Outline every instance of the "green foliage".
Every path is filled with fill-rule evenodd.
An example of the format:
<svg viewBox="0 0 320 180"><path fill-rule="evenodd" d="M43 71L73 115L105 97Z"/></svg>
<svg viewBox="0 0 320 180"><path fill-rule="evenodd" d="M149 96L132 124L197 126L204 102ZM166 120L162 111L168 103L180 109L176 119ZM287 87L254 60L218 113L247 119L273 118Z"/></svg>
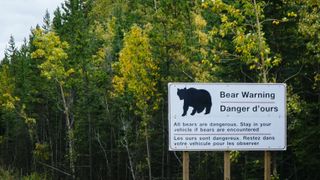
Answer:
<svg viewBox="0 0 320 180"><path fill-rule="evenodd" d="M231 152L230 153L230 158L231 162L236 163L239 161L240 156L240 152L238 151L233 151Z"/></svg>
<svg viewBox="0 0 320 180"><path fill-rule="evenodd" d="M313 83L313 87L315 90L320 88L320 78L319 67L314 67L319 65L320 61L320 39L319 35L320 25L319 19L320 17L319 13L320 9L319 4L316 3L312 1L307 1L304 3L302 3L302 7L301 14L302 18L300 20L299 27L299 31L304 37L307 41L306 44L307 52L310 57L305 63L309 64L315 68L313 73L310 78L312 78Z"/></svg>
<svg viewBox="0 0 320 180"><path fill-rule="evenodd" d="M13 93L14 89L13 79L12 78L9 73L9 69L8 65L3 65L1 66L0 77L0 85L1 83L0 92L1 96L0 97L0 103L1 109L9 111L13 111L15 108L15 103L20 100L19 99L18 97L14 97Z"/></svg>
<svg viewBox="0 0 320 180"><path fill-rule="evenodd" d="M14 180L18 179L27 180L43 180L47 179L47 177L43 175L36 173L31 173L30 175L24 176L19 176L18 173L14 172L11 170L6 170L2 168L0 168L0 178L6 180Z"/></svg>
<svg viewBox="0 0 320 180"><path fill-rule="evenodd" d="M14 180L15 178L12 171L10 170L6 170L2 168L0 168L0 178L3 179L10 180Z"/></svg>
<svg viewBox="0 0 320 180"><path fill-rule="evenodd" d="M33 172L35 173L31 173L31 174L27 176L23 176L22 179L23 180L44 180L49 179L44 175L40 174Z"/></svg>
<svg viewBox="0 0 320 180"><path fill-rule="evenodd" d="M266 81L267 75L271 68L276 67L280 64L281 60L277 55L272 55L269 45L267 44L267 40L263 31L263 23L269 21L264 15L263 9L267 6L264 2L248 1L237 1L233 3L224 2L219 0L220 1L207 1L203 2L202 7L204 8L204 12L212 13L210 17L214 16L214 21L209 24L209 30L207 33L209 37L212 49L213 59L216 62L220 62L229 59L240 60L247 64L248 68L251 70L256 70L260 73L257 78L260 81Z"/></svg>
<svg viewBox="0 0 320 180"><path fill-rule="evenodd" d="M43 160L45 161L49 160L50 157L49 146L47 143L37 143L35 144L35 148L33 152L33 153L36 159L41 160L39 161Z"/></svg>

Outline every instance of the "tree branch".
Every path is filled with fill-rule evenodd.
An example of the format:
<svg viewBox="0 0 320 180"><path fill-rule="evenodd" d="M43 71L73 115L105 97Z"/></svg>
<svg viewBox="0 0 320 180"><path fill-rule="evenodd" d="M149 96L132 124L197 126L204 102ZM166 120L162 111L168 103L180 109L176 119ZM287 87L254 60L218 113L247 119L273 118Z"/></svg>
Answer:
<svg viewBox="0 0 320 180"><path fill-rule="evenodd" d="M68 176L73 176L71 174L64 171L55 167L39 161L37 161L38 163L45 166L57 171Z"/></svg>

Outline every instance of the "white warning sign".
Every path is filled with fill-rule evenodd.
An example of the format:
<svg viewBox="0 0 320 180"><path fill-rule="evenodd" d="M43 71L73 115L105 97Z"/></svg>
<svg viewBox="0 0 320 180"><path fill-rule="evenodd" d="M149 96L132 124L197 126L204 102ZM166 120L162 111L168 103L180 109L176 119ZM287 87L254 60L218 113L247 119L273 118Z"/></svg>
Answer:
<svg viewBox="0 0 320 180"><path fill-rule="evenodd" d="M253 83L168 83L168 97L169 138L169 150L176 151L215 151L242 150L251 151L266 150L270 151L275 150L286 150L286 85L278 83L267 84Z"/></svg>

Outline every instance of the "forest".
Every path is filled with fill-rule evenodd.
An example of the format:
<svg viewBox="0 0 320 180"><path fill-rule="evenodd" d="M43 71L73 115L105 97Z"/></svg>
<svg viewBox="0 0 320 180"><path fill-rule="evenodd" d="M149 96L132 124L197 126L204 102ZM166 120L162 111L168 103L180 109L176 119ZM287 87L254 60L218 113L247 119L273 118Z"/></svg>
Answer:
<svg viewBox="0 0 320 180"><path fill-rule="evenodd" d="M23 45L18 47L15 42L14 35L8 38L8 44L0 64L0 179L59 179L162 180L182 179L182 152L168 151L168 82L208 82L285 83L287 87L287 151L272 151L272 179L313 180L320 178L320 2L316 0L167 0L66 0L52 14L46 13L37 27L31 29ZM197 180L223 179L223 152L205 151L201 152L190 152L190 179ZM231 151L231 179L263 179L263 151Z"/></svg>

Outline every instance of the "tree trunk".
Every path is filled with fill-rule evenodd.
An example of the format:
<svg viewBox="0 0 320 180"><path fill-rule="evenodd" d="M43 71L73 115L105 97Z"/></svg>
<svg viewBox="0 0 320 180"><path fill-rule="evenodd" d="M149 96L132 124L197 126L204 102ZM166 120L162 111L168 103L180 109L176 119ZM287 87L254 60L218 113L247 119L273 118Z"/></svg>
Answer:
<svg viewBox="0 0 320 180"><path fill-rule="evenodd" d="M258 36L258 46L260 54L259 54L261 62L260 67L261 65L262 81L263 83L267 83L267 72L268 74L267 68L265 63L265 59L263 51L264 51L262 45L262 39L261 28L261 24L259 18L260 14L259 14L257 5L256 0L253 0L254 4L254 7L256 19L256 24Z"/></svg>
<svg viewBox="0 0 320 180"><path fill-rule="evenodd" d="M267 83L268 81L267 77L268 71L266 66L264 54L264 50L262 46L262 41L261 24L259 18L260 14L259 14L257 5L256 0L253 0L255 13L256 19L256 24L258 36L258 45L260 54L259 54L261 62L260 67L261 65L261 71L260 69L262 76L262 83ZM271 177L271 156L271 152L269 151L265 151L264 156L264 178L267 180L269 180ZM273 170L276 171L276 169Z"/></svg>
<svg viewBox="0 0 320 180"><path fill-rule="evenodd" d="M129 147L129 144L127 138L127 129L125 125L125 123L123 119L124 118L121 118L122 124L122 129L123 129L125 134L124 135L124 144L123 144L127 152L129 162L130 170L132 177L133 180L135 180L136 179L134 170L134 166L132 158Z"/></svg>
<svg viewBox="0 0 320 180"><path fill-rule="evenodd" d="M165 171L165 151L166 153L165 144L166 141L165 136L166 132L165 131L165 124L164 119L165 121L164 114L164 110L165 106L163 101L162 103L162 120L161 118L162 126L162 139L163 137L162 141L163 139L162 148L162 152L161 167L161 179L164 179Z"/></svg>
<svg viewBox="0 0 320 180"><path fill-rule="evenodd" d="M59 81L58 83L59 83L61 95L63 103L64 111L66 117L67 133L68 148L69 162L69 167L71 171L72 177L74 180L75 178L75 167L74 150L73 142L74 138L74 131L73 133L72 123L70 118L70 114L69 107L66 101L64 90L62 85Z"/></svg>
<svg viewBox="0 0 320 180"><path fill-rule="evenodd" d="M94 179L93 178L93 171L92 164L93 166L92 161L92 137L91 139L92 133L91 117L90 109L89 111L88 109L88 118L89 128L88 133L89 149L89 164L90 168L89 166L90 174L90 180Z"/></svg>
<svg viewBox="0 0 320 180"><path fill-rule="evenodd" d="M149 140L148 135L149 137L148 131L148 127L146 124L145 129L145 136L147 152L147 160L148 166L149 180L152 180L152 176L151 163L150 149L149 144Z"/></svg>

